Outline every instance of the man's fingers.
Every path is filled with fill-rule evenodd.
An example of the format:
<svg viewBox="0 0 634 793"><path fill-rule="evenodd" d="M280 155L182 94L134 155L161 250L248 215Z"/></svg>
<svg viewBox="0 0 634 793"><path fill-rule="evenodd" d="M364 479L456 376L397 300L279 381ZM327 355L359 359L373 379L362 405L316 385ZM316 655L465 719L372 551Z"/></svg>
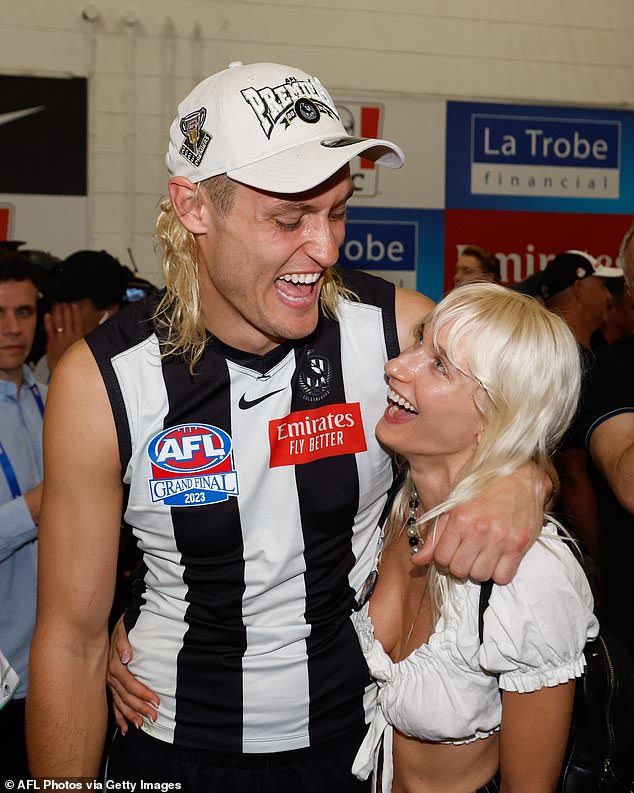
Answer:
<svg viewBox="0 0 634 793"><path fill-rule="evenodd" d="M448 515L440 518L435 530L432 528L421 551L411 558L415 565L426 565L433 561L440 569L449 573L459 579L470 578L477 581L485 581L493 578L497 584L504 585L511 580L516 570L530 540L530 532L517 529L512 533L499 522L492 523L484 519L471 520L458 509Z"/></svg>
<svg viewBox="0 0 634 793"><path fill-rule="evenodd" d="M410 558L415 565L423 566L428 564L435 560L441 568L442 566L436 556L436 552L441 541L444 536L444 531L447 525L448 519L448 514L440 516L434 523L421 550ZM452 542L455 542L455 538L450 537L445 539L442 553L447 553L450 559L452 554Z"/></svg>

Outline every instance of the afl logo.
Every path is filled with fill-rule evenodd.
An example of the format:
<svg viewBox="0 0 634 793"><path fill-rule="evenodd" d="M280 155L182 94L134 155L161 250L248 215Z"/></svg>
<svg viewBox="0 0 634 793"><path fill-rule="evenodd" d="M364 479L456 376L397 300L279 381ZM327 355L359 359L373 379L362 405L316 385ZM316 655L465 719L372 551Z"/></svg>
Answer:
<svg viewBox="0 0 634 793"><path fill-rule="evenodd" d="M153 479L149 480L152 501L161 501L172 506L191 506L227 500L228 495L238 496L237 474L233 467L232 452L232 442L230 436L220 428L205 424L186 424L166 429L150 440L147 450L152 465Z"/></svg>
<svg viewBox="0 0 634 793"><path fill-rule="evenodd" d="M330 383L332 374L330 362L327 358L321 355L315 354L309 351L307 357L301 369L299 376L299 385L304 397L308 401L318 401L326 397L330 392Z"/></svg>
<svg viewBox="0 0 634 793"><path fill-rule="evenodd" d="M222 462L231 453L231 439L223 430L209 425L185 425L166 430L154 438L148 449L149 457L156 466L166 471L181 473L191 473L203 471Z"/></svg>

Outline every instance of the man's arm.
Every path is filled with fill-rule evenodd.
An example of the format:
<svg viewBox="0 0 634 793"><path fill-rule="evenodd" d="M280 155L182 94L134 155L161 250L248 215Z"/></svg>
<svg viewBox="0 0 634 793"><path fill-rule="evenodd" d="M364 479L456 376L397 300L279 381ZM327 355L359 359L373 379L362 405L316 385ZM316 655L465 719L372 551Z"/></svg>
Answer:
<svg viewBox="0 0 634 793"><path fill-rule="evenodd" d="M593 460L610 486L615 496L624 508L634 514L634 412L624 412L616 415L600 423L592 433L590 440L590 452Z"/></svg>
<svg viewBox="0 0 634 793"><path fill-rule="evenodd" d="M513 474L487 486L479 496L453 510L438 521L435 544L428 543L412 559L416 564L425 565L432 560L458 578L471 577L475 580L484 581L492 577L499 584L508 583L514 575L523 556L540 532L543 521L544 505L550 490L550 479L531 462L523 466ZM410 290L397 289L396 306L399 339L402 349L413 341L412 331L433 305L429 299Z"/></svg>
<svg viewBox="0 0 634 793"><path fill-rule="evenodd" d="M102 755L107 721L105 681L108 646L108 617L113 597L122 503L122 490L116 434L111 410L99 371L87 345L82 340L67 352L56 370L48 396L44 432L45 488L40 526L37 623L31 647L29 691L27 701L27 736L31 773L37 777L89 777L97 774Z"/></svg>

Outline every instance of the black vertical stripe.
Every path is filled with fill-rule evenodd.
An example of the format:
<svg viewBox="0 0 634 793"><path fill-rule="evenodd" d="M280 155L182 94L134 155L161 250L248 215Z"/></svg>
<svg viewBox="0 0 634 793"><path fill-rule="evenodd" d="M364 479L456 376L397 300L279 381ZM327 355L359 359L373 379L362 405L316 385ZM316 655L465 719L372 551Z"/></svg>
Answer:
<svg viewBox="0 0 634 793"><path fill-rule="evenodd" d="M333 729L344 731L363 727L363 692L368 676L357 638L349 618L354 598L348 576L355 562L352 546L352 529L359 502L358 473L354 454L345 454L295 466L305 552L306 621L312 626L307 642L310 704L310 743L333 739ZM294 383L292 411L305 411L346 402L341 361L339 323L321 317L319 331L315 336L316 346L305 348L298 357ZM310 352L326 357L331 365L330 393L318 402L307 401L296 381L307 364Z"/></svg>
<svg viewBox="0 0 634 793"><path fill-rule="evenodd" d="M182 556L188 605L185 619L188 625L178 660L176 702L177 706L174 742L202 748L212 746L229 751L242 752L242 659L246 646L246 633L242 617L242 600L245 587L242 537L237 500L230 496L225 502L197 507L171 508L176 544ZM231 418L229 374L225 362L208 353L195 376L195 388L186 366L164 362L164 374L169 400L169 409L164 424L165 428L186 423L206 423L220 428L231 435Z"/></svg>

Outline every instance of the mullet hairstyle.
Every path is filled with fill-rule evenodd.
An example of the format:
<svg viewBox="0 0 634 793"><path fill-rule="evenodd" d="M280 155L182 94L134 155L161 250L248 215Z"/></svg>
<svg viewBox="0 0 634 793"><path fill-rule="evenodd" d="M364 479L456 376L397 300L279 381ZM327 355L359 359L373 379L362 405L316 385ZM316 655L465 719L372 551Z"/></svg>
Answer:
<svg viewBox="0 0 634 793"><path fill-rule="evenodd" d="M153 322L160 340L163 357L178 357L187 363L192 374L204 351L207 335L203 319L198 277L198 264L195 236L183 226L170 198L166 197L160 202L160 212L155 226L156 248L163 261L165 291L153 314ZM192 200L202 202L207 197L220 216L227 216L233 208L237 183L224 173L198 183L196 192ZM344 286L340 274L330 266L324 274L320 295L320 305L325 314L336 320L339 298L356 299L356 295ZM205 192L201 196L201 186Z"/></svg>
<svg viewBox="0 0 634 793"><path fill-rule="evenodd" d="M531 460L545 471L548 459L561 441L577 410L581 381L581 360L575 338L564 321L533 298L495 284L474 282L452 291L434 308L421 324L432 337L435 353L440 349L439 336L443 332L443 349L451 365L479 384L473 399L484 420L485 428L473 456L458 477L444 501L421 516L419 524L431 521L475 497L493 481L509 475ZM409 510L409 500L414 488L406 462L402 464L407 474L386 522L385 543L393 542L402 532ZM434 618L438 619L451 579L437 570L432 563L429 574Z"/></svg>

